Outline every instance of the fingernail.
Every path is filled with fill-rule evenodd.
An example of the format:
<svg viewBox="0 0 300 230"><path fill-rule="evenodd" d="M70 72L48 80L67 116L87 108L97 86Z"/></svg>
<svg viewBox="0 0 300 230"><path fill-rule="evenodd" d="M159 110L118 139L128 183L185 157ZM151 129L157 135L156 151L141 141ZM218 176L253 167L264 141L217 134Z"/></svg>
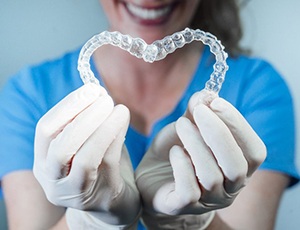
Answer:
<svg viewBox="0 0 300 230"><path fill-rule="evenodd" d="M220 111L224 110L225 106L226 107L224 103L224 99L220 98L216 98L216 99L212 101L210 105L211 109L213 109L215 111Z"/></svg>
<svg viewBox="0 0 300 230"><path fill-rule="evenodd" d="M85 96L90 97L96 97L100 95L106 95L107 93L107 91L101 86L94 83L88 83L83 86L84 87L84 91L83 91Z"/></svg>

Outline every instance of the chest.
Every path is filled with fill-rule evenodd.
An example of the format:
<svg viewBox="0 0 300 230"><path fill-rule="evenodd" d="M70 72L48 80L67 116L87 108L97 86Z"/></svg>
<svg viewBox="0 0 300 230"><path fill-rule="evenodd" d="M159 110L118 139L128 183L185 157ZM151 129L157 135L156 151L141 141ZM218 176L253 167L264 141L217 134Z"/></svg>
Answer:
<svg viewBox="0 0 300 230"><path fill-rule="evenodd" d="M128 91L122 90L122 94L119 90L119 96L115 95L114 99L116 103L120 103L126 105L129 109L131 118L130 122L132 127L142 134L148 135L152 130L154 124L158 121L172 113L184 95L185 89L186 91L187 84L177 84L179 85L172 88L164 87L158 87L150 89L149 88L145 89L138 88Z"/></svg>

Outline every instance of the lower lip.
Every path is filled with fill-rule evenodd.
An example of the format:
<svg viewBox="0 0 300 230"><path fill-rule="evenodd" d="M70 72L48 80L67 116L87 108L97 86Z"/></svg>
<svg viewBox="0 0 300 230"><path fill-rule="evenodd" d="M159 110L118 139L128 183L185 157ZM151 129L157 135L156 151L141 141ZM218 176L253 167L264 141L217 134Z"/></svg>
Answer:
<svg viewBox="0 0 300 230"><path fill-rule="evenodd" d="M158 18L154 19L143 19L137 16L130 12L130 11L127 7L125 3L124 6L129 15L137 22L142 25L147 26L154 26L161 25L167 22L170 17L170 16L174 10L175 6L175 4L172 5L171 8L168 13Z"/></svg>

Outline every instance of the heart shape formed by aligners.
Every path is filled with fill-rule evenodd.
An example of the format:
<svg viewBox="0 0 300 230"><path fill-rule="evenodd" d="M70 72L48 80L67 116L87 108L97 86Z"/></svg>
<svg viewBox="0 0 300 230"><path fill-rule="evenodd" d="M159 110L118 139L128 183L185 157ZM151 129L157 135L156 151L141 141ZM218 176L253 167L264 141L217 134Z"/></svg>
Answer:
<svg viewBox="0 0 300 230"><path fill-rule="evenodd" d="M206 82L205 89L214 92L218 94L225 79L225 74L228 69L226 62L228 56L224 49L224 47L218 39L213 35L211 33L205 32L199 29L194 30L187 28L185 30L175 33L160 40L158 40L149 45L141 38L133 38L128 35L124 35L118 32L113 32L105 31L94 36L85 43L81 50L78 61L78 69L81 78L84 83L88 83L90 82L99 84L99 82L94 75L90 68L90 58L94 51L101 46L108 44L119 47L122 49L127 51L138 58L143 58L143 60L150 63L164 59L169 54L174 52L178 48L180 48L193 41L200 41L204 44L209 46L211 52L215 55L216 61L213 67L214 70L210 76L210 79Z"/></svg>

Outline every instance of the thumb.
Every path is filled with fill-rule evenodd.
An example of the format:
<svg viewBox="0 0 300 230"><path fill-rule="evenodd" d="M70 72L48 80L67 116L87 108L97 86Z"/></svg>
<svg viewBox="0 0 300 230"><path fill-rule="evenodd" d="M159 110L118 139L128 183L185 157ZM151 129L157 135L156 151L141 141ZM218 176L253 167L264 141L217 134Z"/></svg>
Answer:
<svg viewBox="0 0 300 230"><path fill-rule="evenodd" d="M151 152L157 156L155 157L162 158L165 160L169 160L169 152L171 148L175 145L179 145L182 146L181 142L177 134L175 126L175 123L173 122L164 127L158 134L154 140L152 146L151 145L152 150Z"/></svg>
<svg viewBox="0 0 300 230"><path fill-rule="evenodd" d="M201 195L201 191L198 185L195 174L192 162L188 155L184 152L183 148L178 146L173 146L170 152L170 160L173 170L174 182L165 181L167 182L162 185L154 197L153 204L155 209L160 212L171 215L176 215L187 205L195 203L199 200Z"/></svg>
<svg viewBox="0 0 300 230"><path fill-rule="evenodd" d="M215 93L204 89L202 90L197 92L193 94L189 101L187 111L186 109L185 115L186 117L192 121L193 121L193 117L194 109L197 105L202 104L209 106L212 101L219 96Z"/></svg>

